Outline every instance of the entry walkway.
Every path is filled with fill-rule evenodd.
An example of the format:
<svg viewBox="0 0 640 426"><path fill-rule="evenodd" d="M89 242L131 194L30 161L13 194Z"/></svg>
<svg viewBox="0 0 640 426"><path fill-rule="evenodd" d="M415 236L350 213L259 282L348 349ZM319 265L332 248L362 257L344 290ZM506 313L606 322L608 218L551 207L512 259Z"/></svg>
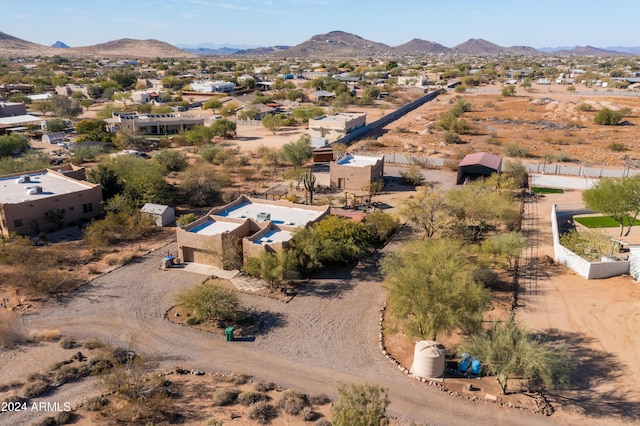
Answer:
<svg viewBox="0 0 640 426"><path fill-rule="evenodd" d="M213 276L230 280L240 291L254 292L262 290L267 288L263 280L254 278L240 273L240 270L224 270L213 266L190 262L184 262L182 270L208 276Z"/></svg>

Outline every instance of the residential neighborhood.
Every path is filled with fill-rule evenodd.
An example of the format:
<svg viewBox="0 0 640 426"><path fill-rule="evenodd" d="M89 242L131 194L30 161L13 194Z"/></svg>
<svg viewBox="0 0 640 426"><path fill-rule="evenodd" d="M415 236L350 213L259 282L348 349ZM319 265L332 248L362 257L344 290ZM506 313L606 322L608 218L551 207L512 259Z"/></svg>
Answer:
<svg viewBox="0 0 640 426"><path fill-rule="evenodd" d="M418 39L395 48L341 31L331 31L297 45L237 53L198 54L153 40L120 40L111 45L50 51L8 35L0 38L0 390L7 408L44 401L65 401L63 413L0 410L0 424L276 424L632 424L639 421L637 285L640 280L640 190L638 57L601 50L556 53L519 46L505 48L477 38L451 49ZM19 42L25 54L1 54Z"/></svg>

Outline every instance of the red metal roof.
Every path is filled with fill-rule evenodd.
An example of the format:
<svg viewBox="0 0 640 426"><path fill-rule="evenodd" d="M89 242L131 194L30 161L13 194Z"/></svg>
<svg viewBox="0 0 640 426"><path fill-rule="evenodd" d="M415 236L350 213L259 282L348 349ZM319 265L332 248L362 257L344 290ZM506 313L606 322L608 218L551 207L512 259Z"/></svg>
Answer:
<svg viewBox="0 0 640 426"><path fill-rule="evenodd" d="M489 153L483 152L466 155L463 159L459 164L459 166L482 165L498 171L501 169L502 158L498 156Z"/></svg>

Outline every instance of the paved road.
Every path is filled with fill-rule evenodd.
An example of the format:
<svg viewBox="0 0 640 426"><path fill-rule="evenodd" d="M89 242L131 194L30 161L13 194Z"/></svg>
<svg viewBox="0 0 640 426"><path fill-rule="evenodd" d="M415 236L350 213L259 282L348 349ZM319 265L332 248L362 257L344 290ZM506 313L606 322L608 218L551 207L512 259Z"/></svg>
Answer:
<svg viewBox="0 0 640 426"><path fill-rule="evenodd" d="M213 372L242 372L313 393L334 393L336 381L376 383L389 389L391 415L420 424L465 424L486 425L507 424L530 425L554 424L551 419L483 403L475 403L447 396L436 389L407 378L382 357L377 345L379 309L383 301L380 278L371 265L376 261L364 262L354 269L344 269L316 279L288 304L266 298L249 295L242 295L244 303L266 313L264 333L257 335L253 341L225 342L223 337L180 326L163 319L164 312L173 304L173 295L177 290L195 285L203 280L203 276L178 270L161 271L158 267L164 249L148 255L141 261L116 270L93 281L65 304L46 308L24 318L25 326L34 329L58 329L64 334L84 339L97 338L118 345L133 347L138 351L157 354L168 369L176 366Z"/></svg>

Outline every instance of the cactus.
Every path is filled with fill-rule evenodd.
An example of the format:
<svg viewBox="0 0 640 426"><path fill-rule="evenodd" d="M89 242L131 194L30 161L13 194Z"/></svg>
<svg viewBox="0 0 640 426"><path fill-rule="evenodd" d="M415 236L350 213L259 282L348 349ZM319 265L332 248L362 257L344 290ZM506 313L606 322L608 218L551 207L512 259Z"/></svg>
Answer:
<svg viewBox="0 0 640 426"><path fill-rule="evenodd" d="M313 204L313 195L315 190L316 178L313 174L310 168L309 168L303 177L303 185L305 189L308 194L308 204Z"/></svg>

